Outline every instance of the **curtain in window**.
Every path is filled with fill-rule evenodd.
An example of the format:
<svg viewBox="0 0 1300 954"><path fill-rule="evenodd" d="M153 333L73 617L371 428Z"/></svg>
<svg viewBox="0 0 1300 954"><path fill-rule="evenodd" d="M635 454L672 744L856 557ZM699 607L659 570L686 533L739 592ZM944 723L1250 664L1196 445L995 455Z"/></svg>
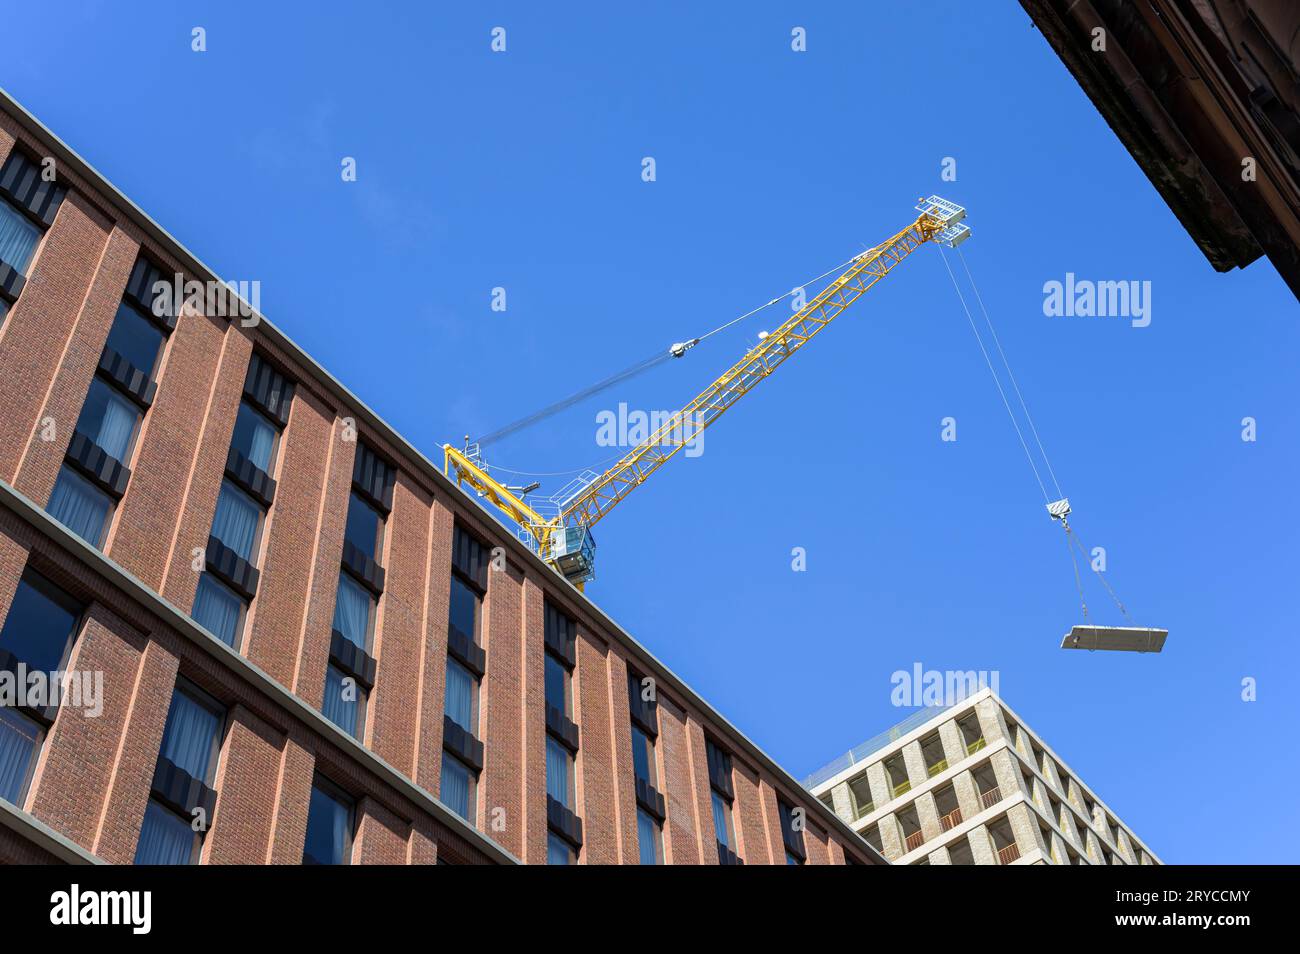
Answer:
<svg viewBox="0 0 1300 954"><path fill-rule="evenodd" d="M0 709L0 798L17 805L23 794L22 789L26 780L28 766L38 739L38 731L34 723L19 714L6 709Z"/></svg>
<svg viewBox="0 0 1300 954"><path fill-rule="evenodd" d="M272 453L276 436L276 431L257 410L244 403L240 407L231 444L256 466L265 472L269 472Z"/></svg>
<svg viewBox="0 0 1300 954"><path fill-rule="evenodd" d="M338 630L346 638L364 651L367 647L371 600L369 593L345 574L341 574L337 590L333 628Z"/></svg>
<svg viewBox="0 0 1300 954"><path fill-rule="evenodd" d="M473 722L473 699L475 680L467 670L452 660L448 660L447 669L445 712L457 725L471 733L476 732Z"/></svg>
<svg viewBox="0 0 1300 954"><path fill-rule="evenodd" d="M102 449L110 456L121 462L127 462L131 440L139 417L138 407L113 392L111 388L97 380L95 384L102 392L102 411L98 424L93 433L86 433Z"/></svg>
<svg viewBox="0 0 1300 954"><path fill-rule="evenodd" d="M207 629L229 646L235 647L243 604L242 600L223 587L205 573L200 578L191 616L197 623Z"/></svg>
<svg viewBox="0 0 1300 954"><path fill-rule="evenodd" d="M356 737L359 731L360 689L355 682L345 685L345 676L342 671L330 665L327 670L322 712L329 720L349 734Z"/></svg>
<svg viewBox="0 0 1300 954"><path fill-rule="evenodd" d="M547 848L547 865L569 865L572 861L572 851L567 843L554 834L549 834Z"/></svg>
<svg viewBox="0 0 1300 954"><path fill-rule="evenodd" d="M255 414L250 412L254 420L250 438L250 443L248 459L264 472L269 471L272 451L276 434L275 430L267 423L257 418Z"/></svg>
<svg viewBox="0 0 1300 954"><path fill-rule="evenodd" d="M41 236L40 230L2 199L0 199L0 260L11 266L16 271L25 276L32 256Z"/></svg>
<svg viewBox="0 0 1300 954"><path fill-rule="evenodd" d="M183 692L175 691L173 697L165 728L161 754L195 779L208 783L212 751L220 729L220 717Z"/></svg>
<svg viewBox="0 0 1300 954"><path fill-rule="evenodd" d="M187 822L151 799L147 806L135 860L135 864L166 865L183 865L191 863L195 834Z"/></svg>
<svg viewBox="0 0 1300 954"><path fill-rule="evenodd" d="M645 780L647 784L654 784L650 771L650 743L648 737L638 728L634 726L631 731L634 769L634 778Z"/></svg>
<svg viewBox="0 0 1300 954"><path fill-rule="evenodd" d="M658 827L654 820L644 811L638 809L638 838L640 854L640 865L654 865L659 863L658 854Z"/></svg>
<svg viewBox="0 0 1300 954"><path fill-rule="evenodd" d="M92 546L98 547L110 506L109 499L83 479L73 474L65 468L58 477L47 510L51 515Z"/></svg>
<svg viewBox="0 0 1300 954"><path fill-rule="evenodd" d="M350 831L350 812L347 806L332 800L333 811L331 835L333 840L335 864L344 864L348 860L346 856Z"/></svg>
<svg viewBox="0 0 1300 954"><path fill-rule="evenodd" d="M441 778L440 800L463 818L470 819L470 781L468 769L444 751Z"/></svg>
<svg viewBox="0 0 1300 954"><path fill-rule="evenodd" d="M238 492L229 484L223 484L220 496L218 500L211 535L239 555L243 560L250 561L261 511L258 506Z"/></svg>
<svg viewBox="0 0 1300 954"><path fill-rule="evenodd" d="M731 848L731 843L726 804L718 793L712 792L712 800L713 816L717 841Z"/></svg>
<svg viewBox="0 0 1300 954"><path fill-rule="evenodd" d="M566 807L571 809L571 803L569 787L570 754L554 739L548 738L546 758L547 794Z"/></svg>

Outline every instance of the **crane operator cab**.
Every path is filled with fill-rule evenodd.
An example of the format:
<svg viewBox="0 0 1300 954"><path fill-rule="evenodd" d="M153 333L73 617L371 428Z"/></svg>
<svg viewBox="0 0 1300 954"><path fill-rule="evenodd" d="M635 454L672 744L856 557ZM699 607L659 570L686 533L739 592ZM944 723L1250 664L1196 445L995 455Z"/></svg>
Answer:
<svg viewBox="0 0 1300 954"><path fill-rule="evenodd" d="M550 552L544 556L573 586L579 586L594 578L595 544L594 535L587 526L581 524L557 529L550 539Z"/></svg>

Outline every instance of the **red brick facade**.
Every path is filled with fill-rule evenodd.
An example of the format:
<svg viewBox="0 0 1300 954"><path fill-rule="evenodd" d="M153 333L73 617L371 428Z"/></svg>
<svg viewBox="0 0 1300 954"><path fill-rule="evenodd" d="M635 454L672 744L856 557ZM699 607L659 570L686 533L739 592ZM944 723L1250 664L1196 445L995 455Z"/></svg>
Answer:
<svg viewBox="0 0 1300 954"><path fill-rule="evenodd" d="M320 773L356 800L351 862L382 864L503 861L547 861L543 608L548 600L577 622L572 719L579 728L575 812L582 821L580 863L636 863L639 858L627 680L629 668L657 680L657 776L665 802L664 861L675 864L717 864L705 736L732 755L737 854L748 864L785 862L778 798L805 810L807 863L879 863L878 856L569 585L555 575L268 323L182 313L164 346L155 393L131 452L129 483L109 523L100 558L40 511L47 504L133 264L142 252L167 275L210 279L200 265L10 103L0 101L0 166L16 144L31 156L53 155L67 195L39 245L24 288L0 329L0 558L0 621L7 613L25 566L33 568L87 605L67 668L104 672L104 711L96 718L65 706L47 734L19 809L78 847L108 862L131 863L135 854L172 693L178 674L220 702L228 713L213 787L219 795L199 859L204 863L300 863L312 783ZM252 562L261 572L237 654L187 620L199 578L194 559L208 539L250 357L257 352L295 385L274 468L277 485ZM370 651L377 664L360 740L348 738L320 715L357 439L398 469L379 562L386 573ZM478 640L487 657L479 695L478 737L485 748L477 792L477 833L439 803L452 538L455 525L504 553L504 569L489 570ZM0 827L0 861L53 861L51 850Z"/></svg>

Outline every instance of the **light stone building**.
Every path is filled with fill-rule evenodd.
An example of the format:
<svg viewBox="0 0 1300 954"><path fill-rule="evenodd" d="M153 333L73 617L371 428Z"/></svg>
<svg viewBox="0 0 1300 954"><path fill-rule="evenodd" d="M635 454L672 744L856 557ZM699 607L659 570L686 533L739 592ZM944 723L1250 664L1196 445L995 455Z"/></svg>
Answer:
<svg viewBox="0 0 1300 954"><path fill-rule="evenodd" d="M1161 864L1158 858L992 690L985 687L953 706L925 708L806 779L807 788L893 863L911 865L942 864Z"/></svg>

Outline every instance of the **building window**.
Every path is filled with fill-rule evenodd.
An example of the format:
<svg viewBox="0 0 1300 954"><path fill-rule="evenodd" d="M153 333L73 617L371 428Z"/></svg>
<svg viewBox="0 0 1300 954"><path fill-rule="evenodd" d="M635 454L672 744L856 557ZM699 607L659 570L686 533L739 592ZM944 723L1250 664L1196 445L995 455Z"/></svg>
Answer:
<svg viewBox="0 0 1300 954"><path fill-rule="evenodd" d="M49 180L44 165L33 160L16 148L11 150L0 171L0 322L8 314L10 304L18 298L26 281L29 269L45 229L52 224L66 191L65 187Z"/></svg>
<svg viewBox="0 0 1300 954"><path fill-rule="evenodd" d="M475 823L476 807L476 773L454 756L444 750L442 761L440 787L440 800L449 808L471 824Z"/></svg>
<svg viewBox="0 0 1300 954"><path fill-rule="evenodd" d="M27 790L44 735L44 730L35 720L10 708L0 707L0 798L20 807L24 804Z"/></svg>
<svg viewBox="0 0 1300 954"><path fill-rule="evenodd" d="M337 590L333 628L359 648L368 651L372 634L375 606L373 596L347 574L340 574Z"/></svg>
<svg viewBox="0 0 1300 954"><path fill-rule="evenodd" d="M158 361L166 336L155 322L141 313L137 308L124 300L120 304L106 342L106 347L128 361L136 369L152 379L157 369Z"/></svg>
<svg viewBox="0 0 1300 954"><path fill-rule="evenodd" d="M215 703L202 696L195 690L178 686L173 695L165 727L161 748L161 755L193 777L209 785L214 779L219 751L224 713Z"/></svg>
<svg viewBox="0 0 1300 954"><path fill-rule="evenodd" d="M28 570L20 579L0 634L0 669L16 673L21 664L32 672L54 673L63 670L78 628L82 607L70 596L40 575ZM29 700L29 709L0 708L0 797L20 807L24 802L41 745L52 718L50 708L51 699Z"/></svg>
<svg viewBox="0 0 1300 954"><path fill-rule="evenodd" d="M735 850L735 841L732 820L732 802L716 791L711 791L712 801L712 810L716 839L719 844L733 851Z"/></svg>
<svg viewBox="0 0 1300 954"><path fill-rule="evenodd" d="M445 714L463 729L473 735L477 735L477 705L478 681L466 667L454 659L448 657L445 702Z"/></svg>
<svg viewBox="0 0 1300 954"><path fill-rule="evenodd" d="M93 547L100 547L113 505L112 498L65 464L61 469L55 483L47 510L51 516Z"/></svg>
<svg viewBox="0 0 1300 954"><path fill-rule="evenodd" d="M706 755L709 768L712 810L716 838L719 848L720 860L727 860L727 854L734 855L737 847L733 819L733 789L731 779L731 756L711 741L706 740Z"/></svg>
<svg viewBox="0 0 1300 954"><path fill-rule="evenodd" d="M640 863L644 865L662 864L662 834L660 823L643 809L638 808L637 813L638 839Z"/></svg>
<svg viewBox="0 0 1300 954"><path fill-rule="evenodd" d="M273 469L274 453L278 443L279 430L260 412L246 401L240 405L230 446L264 473L269 475Z"/></svg>
<svg viewBox="0 0 1300 954"><path fill-rule="evenodd" d="M547 706L554 708L566 718L572 718L572 710L570 686L571 675L567 667L548 652L545 656L545 698Z"/></svg>
<svg viewBox="0 0 1300 954"><path fill-rule="evenodd" d="M453 575L451 582L449 617L449 624L452 630L456 631L473 641L477 642L480 595L458 576Z"/></svg>
<svg viewBox="0 0 1300 954"><path fill-rule="evenodd" d="M0 631L0 660L11 655L13 663L23 662L29 671L55 672L61 670L74 640L82 608L72 597L35 572L28 570L21 577L4 624Z"/></svg>
<svg viewBox="0 0 1300 954"><path fill-rule="evenodd" d="M335 786L322 779L318 778L312 788L303 858L303 864L342 865L350 862L354 829L354 801Z"/></svg>
<svg viewBox="0 0 1300 954"><path fill-rule="evenodd" d="M233 649L239 650L238 644L248 606L243 599L209 573L203 573L199 580L191 616L195 621Z"/></svg>
<svg viewBox="0 0 1300 954"><path fill-rule="evenodd" d="M210 535L249 564L253 562L263 515L262 508L246 494L229 481L224 481L218 499Z"/></svg>
<svg viewBox="0 0 1300 954"><path fill-rule="evenodd" d="M802 821L797 823L794 808L785 802L778 799L778 811L787 865L802 865L806 857L806 851L802 825Z"/></svg>
<svg viewBox="0 0 1300 954"><path fill-rule="evenodd" d="M9 266L20 275L25 277L32 258L42 235L41 231L6 200L0 200L0 261Z"/></svg>
<svg viewBox="0 0 1300 954"><path fill-rule="evenodd" d="M215 777L225 715L221 707L197 690L179 684L174 692L165 727L160 757L191 780L183 787L187 792L195 789L193 782L200 783L201 790L210 788ZM188 814L176 809L186 807L168 803L156 794L148 802L135 858L135 864L192 864L198 861L203 837L211 820L207 816L208 804L192 806Z"/></svg>
<svg viewBox="0 0 1300 954"><path fill-rule="evenodd" d="M639 726L633 725L631 729L633 756L633 764L635 777L653 788L657 788L657 773L655 759L654 743L650 738Z"/></svg>
<svg viewBox="0 0 1300 954"><path fill-rule="evenodd" d="M574 767L572 754L553 737L548 737L546 748L546 770L547 792L549 796L572 812L574 805Z"/></svg>
<svg viewBox="0 0 1300 954"><path fill-rule="evenodd" d="M354 491L350 499L345 528L345 540L355 546L370 560L377 561L382 550L382 538L385 519L376 508L366 502Z"/></svg>
<svg viewBox="0 0 1300 954"><path fill-rule="evenodd" d="M337 666L330 663L327 667L322 712L329 720L349 734L358 739L362 737L365 721L366 694L354 677L346 674Z"/></svg>
<svg viewBox="0 0 1300 954"><path fill-rule="evenodd" d="M551 831L548 835L547 848L547 865L572 865L576 862L574 848L565 840Z"/></svg>
<svg viewBox="0 0 1300 954"><path fill-rule="evenodd" d="M134 863L138 865L187 865L196 863L201 843L198 833L193 830L192 823L182 818L156 800L151 799L147 804Z"/></svg>
<svg viewBox="0 0 1300 954"><path fill-rule="evenodd" d="M92 440L98 447L115 460L122 463L128 463L137 426L142 418L139 407L118 392L101 378L96 377L92 382L75 429Z"/></svg>

